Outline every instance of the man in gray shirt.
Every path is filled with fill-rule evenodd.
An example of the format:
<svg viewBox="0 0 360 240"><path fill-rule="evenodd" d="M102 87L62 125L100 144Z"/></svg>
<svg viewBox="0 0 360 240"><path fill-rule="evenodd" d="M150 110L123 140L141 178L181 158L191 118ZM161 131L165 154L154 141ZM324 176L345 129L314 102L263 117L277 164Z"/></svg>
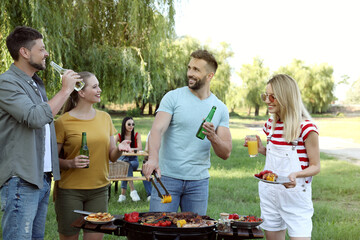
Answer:
<svg viewBox="0 0 360 240"><path fill-rule="evenodd" d="M45 48L42 35L36 30L29 27L17 27L6 39L7 47L14 61L6 72L0 75L0 169L1 209L4 213L1 222L4 240L11 239L44 239L45 225L52 175L55 180L59 180L60 176L55 132L53 123L53 119L73 90L76 82L81 80L79 75L72 70L66 71L62 78L62 89L48 102L43 82L35 72L46 69L45 60L49 55Z"/></svg>

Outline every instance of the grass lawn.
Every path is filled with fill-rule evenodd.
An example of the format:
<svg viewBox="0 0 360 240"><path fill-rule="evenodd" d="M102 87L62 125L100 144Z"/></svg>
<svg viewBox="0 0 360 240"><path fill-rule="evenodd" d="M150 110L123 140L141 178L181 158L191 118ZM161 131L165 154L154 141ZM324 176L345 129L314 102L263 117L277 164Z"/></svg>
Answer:
<svg viewBox="0 0 360 240"><path fill-rule="evenodd" d="M313 239L321 239L356 240L360 239L360 224L358 220L360 216L360 189L358 185L360 181L360 167L323 154L321 154L321 173L314 178L312 186L315 212L313 218ZM211 157L212 165L211 169L209 205L207 214L213 218L218 219L221 212L244 214L260 215L257 181L253 178L253 174L263 169L265 157L261 156L252 159L248 158L247 149L243 147L243 139L246 134L256 133L256 130L248 129L249 125L256 123L263 123L265 118L261 117L254 119L243 119L239 117L232 117L230 126L233 139L233 150L230 158L224 161L215 156L213 152ZM360 142L360 118L323 118L316 120L321 128L320 133L324 136L341 136L353 138L356 142ZM135 203L128 197L124 203L117 203L118 194L115 195L113 188L108 210L113 214L121 214L133 211L148 211L148 202L146 202L146 194L142 182L138 181L135 185L142 200ZM56 220L54 210L54 205L50 201L46 229L46 239L58 239ZM142 136L143 146L153 120L152 116L151 117L135 118L136 130L140 132ZM114 124L120 130L121 118L113 118ZM106 234L105 239L125 239Z"/></svg>

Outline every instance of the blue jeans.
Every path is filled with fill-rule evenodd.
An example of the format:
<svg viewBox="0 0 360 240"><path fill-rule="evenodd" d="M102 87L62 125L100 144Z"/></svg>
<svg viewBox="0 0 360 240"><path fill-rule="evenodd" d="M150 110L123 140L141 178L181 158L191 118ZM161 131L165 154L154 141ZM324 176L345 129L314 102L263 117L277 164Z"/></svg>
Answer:
<svg viewBox="0 0 360 240"><path fill-rule="evenodd" d="M163 184L171 195L172 197L172 203L161 203L161 200L155 188L152 189L150 204L150 212L177 212L180 206L181 212L186 212L190 211L196 213L200 215L206 215L208 200L209 177L205 179L199 180L185 180L175 179L170 177L162 176L161 180ZM162 194L165 194L161 186L155 181L158 187Z"/></svg>
<svg viewBox="0 0 360 240"><path fill-rule="evenodd" d="M45 174L44 175L44 185L42 189L38 189L35 185L29 183L18 177L12 177L1 187L1 208L4 213L2 219L2 224L3 240L15 240L44 239L46 217L51 186L51 177Z"/></svg>
<svg viewBox="0 0 360 240"><path fill-rule="evenodd" d="M143 180L143 184L146 192L147 194L147 196L151 196L152 188L151 182L149 181Z"/></svg>
<svg viewBox="0 0 360 240"><path fill-rule="evenodd" d="M138 158L137 156L122 156L118 159L125 162L128 162L130 164L129 167L128 172L128 176L132 177L133 175L133 171L137 169L139 165ZM127 189L127 181L122 181L121 186L121 188L126 189Z"/></svg>

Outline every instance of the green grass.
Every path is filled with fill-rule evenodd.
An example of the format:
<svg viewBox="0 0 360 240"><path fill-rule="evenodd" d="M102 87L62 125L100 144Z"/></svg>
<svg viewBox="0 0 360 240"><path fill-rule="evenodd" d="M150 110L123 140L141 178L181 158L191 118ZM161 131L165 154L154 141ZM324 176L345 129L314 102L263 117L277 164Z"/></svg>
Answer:
<svg viewBox="0 0 360 240"><path fill-rule="evenodd" d="M320 118L314 118L319 127L320 135L323 136L339 138L352 139L355 143L360 143L360 117L352 117L344 118L346 117L326 118L322 118L318 117Z"/></svg>
<svg viewBox="0 0 360 240"><path fill-rule="evenodd" d="M360 167L334 158L321 153L321 173L314 178L313 185L313 199L315 211L313 218L313 239L342 240L360 240L360 225L358 219L360 219L360 189L358 185L360 181ZM253 178L253 174L263 169L265 157L261 156L254 158L248 158L247 149L242 146L244 142L244 136L256 132L247 128L251 124L263 124L265 117L247 119L242 117L232 116L230 126L233 139L233 149L230 158L225 161L215 156L213 152L211 157L212 165L211 169L209 205L207 214L217 220L221 212L260 215L257 181ZM360 142L359 118L315 118L321 128L320 133L325 136L344 137L352 137L356 142ZM113 214L121 214L133 211L143 212L148 210L148 204L145 191L141 181L136 181L135 186L142 200L135 203L129 197L124 203L117 203L118 194L114 195L114 186L112 186L112 194L109 204L109 211ZM50 201L46 226L46 239L58 239L57 228L53 203ZM135 118L136 130L141 133L144 147L146 137L153 121L153 117ZM113 121L119 132L122 118L114 117ZM104 239L126 239L108 235L106 235Z"/></svg>

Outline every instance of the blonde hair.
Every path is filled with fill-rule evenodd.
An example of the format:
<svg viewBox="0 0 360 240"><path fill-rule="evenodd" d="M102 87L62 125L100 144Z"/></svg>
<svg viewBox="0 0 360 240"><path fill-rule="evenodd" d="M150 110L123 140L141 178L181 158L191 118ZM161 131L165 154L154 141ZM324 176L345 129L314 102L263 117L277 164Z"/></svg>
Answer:
<svg viewBox="0 0 360 240"><path fill-rule="evenodd" d="M73 90L69 97L63 106L61 114L68 112L74 108L75 108L79 100L79 96L77 91L75 90ZM93 73L84 71L85 72L80 72L78 73L85 84L83 88L84 90L87 86L87 80L94 75Z"/></svg>
<svg viewBox="0 0 360 240"><path fill-rule="evenodd" d="M310 115L306 109L302 101L301 94L297 84L295 80L289 76L285 74L277 74L271 78L268 82L271 86L277 101L280 107L279 113L273 115L274 120L272 124L272 129L275 129L276 122L280 120L284 123L283 136L286 142L290 142L295 140L299 138L300 134L300 126L302 121L311 119Z"/></svg>

